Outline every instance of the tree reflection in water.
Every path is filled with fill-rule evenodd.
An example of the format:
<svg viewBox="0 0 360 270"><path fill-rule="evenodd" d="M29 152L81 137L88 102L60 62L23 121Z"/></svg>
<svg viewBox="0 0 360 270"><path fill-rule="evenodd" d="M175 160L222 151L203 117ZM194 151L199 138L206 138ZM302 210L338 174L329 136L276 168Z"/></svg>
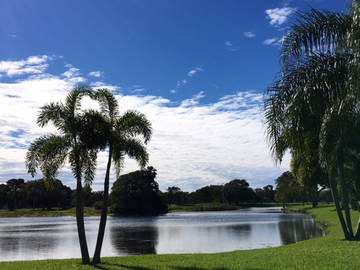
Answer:
<svg viewBox="0 0 360 270"><path fill-rule="evenodd" d="M124 255L147 254L156 254L156 248L158 241L158 229L155 225L151 224L147 224L147 226L136 226L132 227L128 226L127 227L121 226L110 226L110 236L113 247L119 252L119 255Z"/></svg>
<svg viewBox="0 0 360 270"><path fill-rule="evenodd" d="M31 251L36 253L40 258L49 254L51 250L55 249L59 241L59 237L55 235L60 232L59 225L55 224L48 224L44 225L40 224L30 224L22 226L16 225L5 227L1 227L0 232L0 241L1 243L0 248L2 260L11 260L18 259L16 256L14 259L14 254L24 254L23 259L33 259L33 253L27 251L31 250ZM27 237L21 237L26 233ZM29 255L25 254L29 253Z"/></svg>
<svg viewBox="0 0 360 270"><path fill-rule="evenodd" d="M319 237L323 235L323 233L320 228L318 228L315 222L312 218L302 218L302 219L294 217L294 218L289 220L283 221L278 224L279 227L280 237L283 245L294 243L312 238Z"/></svg>

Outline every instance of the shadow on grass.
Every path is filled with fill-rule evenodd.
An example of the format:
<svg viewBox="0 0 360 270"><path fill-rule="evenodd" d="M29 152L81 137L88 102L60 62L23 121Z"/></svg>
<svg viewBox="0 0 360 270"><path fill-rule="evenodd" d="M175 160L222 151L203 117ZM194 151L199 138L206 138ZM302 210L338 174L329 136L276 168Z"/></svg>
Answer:
<svg viewBox="0 0 360 270"><path fill-rule="evenodd" d="M138 266L132 266L121 264L111 263L105 262L100 265L99 265L94 266L95 268L103 270L118 269L140 270L157 270L156 266L153 268ZM228 268L223 267L213 268L205 268L189 266L168 266L171 268L175 270L231 270ZM244 270L262 270L264 269L256 268L247 268ZM109 268L105 267L107 266L111 267Z"/></svg>
<svg viewBox="0 0 360 270"><path fill-rule="evenodd" d="M155 268L151 268L138 266L131 266L120 264L104 262L100 265L96 265L95 268L102 269L102 270L115 269L121 269L138 270L155 270ZM107 268L103 267L106 265L107 265L113 268Z"/></svg>
<svg viewBox="0 0 360 270"><path fill-rule="evenodd" d="M172 269L179 270L229 270L229 268L220 267L218 268L208 268L192 267L186 267L176 266L171 268L174 268ZM247 268L244 270L262 270L264 269L256 268Z"/></svg>
<svg viewBox="0 0 360 270"><path fill-rule="evenodd" d="M213 268L209 269L196 267L186 267L176 266L171 268L174 268L172 269L179 270L230 270L227 268Z"/></svg>

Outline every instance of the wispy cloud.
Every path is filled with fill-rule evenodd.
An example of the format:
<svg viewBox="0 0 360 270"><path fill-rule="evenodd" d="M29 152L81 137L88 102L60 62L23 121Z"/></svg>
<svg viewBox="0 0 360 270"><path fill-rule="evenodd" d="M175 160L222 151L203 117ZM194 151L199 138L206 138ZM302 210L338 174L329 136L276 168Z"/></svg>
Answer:
<svg viewBox="0 0 360 270"><path fill-rule="evenodd" d="M143 88L136 88L131 90L130 91L130 92L136 94L137 93L141 93L145 91L147 89Z"/></svg>
<svg viewBox="0 0 360 270"><path fill-rule="evenodd" d="M266 45L271 45L277 42L278 40L278 38L269 38L271 39L267 39L263 41L263 44Z"/></svg>
<svg viewBox="0 0 360 270"><path fill-rule="evenodd" d="M239 47L234 45L232 41L225 41L224 44L226 49L230 51L235 51L239 50Z"/></svg>
<svg viewBox="0 0 360 270"><path fill-rule="evenodd" d="M279 8L269 9L265 10L266 15L267 14L266 18L269 19L271 25L275 26L279 26L283 24L287 21L289 16L297 10L295 8L287 7L282 7L284 8Z"/></svg>
<svg viewBox="0 0 360 270"><path fill-rule="evenodd" d="M189 107L193 106L198 105L200 100L204 97L205 97L204 92L205 91L200 91L199 93L195 94L192 98L183 100L180 105L180 107Z"/></svg>
<svg viewBox="0 0 360 270"><path fill-rule="evenodd" d="M204 185L224 183L234 178L247 178L253 186L260 186L270 183L283 171L288 168L288 160L284 162L284 167L275 167L269 153L264 135L262 103L263 94L251 91L242 91L232 95L228 95L207 104L203 100L205 93L201 91L190 98L176 102L159 96L124 94L119 91L120 87L103 82L96 82L92 84L97 87L106 87L112 89L118 101L122 112L129 109L135 109L144 113L152 123L154 132L153 137L148 146L150 157L150 164L158 169L158 181L162 190L169 186L176 185L186 190L191 190ZM15 79L10 82L0 82L0 122L1 126L0 135L0 178L6 180L12 177L23 177L30 179L25 173L24 160L26 149L35 138L49 132L54 132L54 128L50 126L42 129L36 125L36 119L40 107L51 101L63 101L69 90L77 84L71 78L79 76L80 71L73 72L71 76L51 74L47 70L39 76L30 76L19 79ZM94 189L101 189L106 161L106 153L100 153L99 158L98 169L94 184ZM65 184L74 186L74 182L68 167L58 176ZM126 160L125 174L138 168L134 160Z"/></svg>
<svg viewBox="0 0 360 270"><path fill-rule="evenodd" d="M117 92L122 90L123 89L119 86L114 85L99 81L94 82L90 83L90 86L96 89L102 88L106 88L112 91L117 91Z"/></svg>
<svg viewBox="0 0 360 270"><path fill-rule="evenodd" d="M97 71L91 71L93 72L89 72L88 75L92 77L98 78L103 76L103 72Z"/></svg>
<svg viewBox="0 0 360 270"><path fill-rule="evenodd" d="M80 83L82 83L86 81L86 78L82 77L79 69L70 64L66 64L65 66L67 69L62 75L68 79L70 81L77 84Z"/></svg>
<svg viewBox="0 0 360 270"><path fill-rule="evenodd" d="M263 41L264 46L265 45L280 46L281 46L282 43L284 39L284 37L280 37L282 38L274 37L276 38L270 38Z"/></svg>
<svg viewBox="0 0 360 270"><path fill-rule="evenodd" d="M188 72L186 76L187 76L187 77L181 80L178 80L177 83L177 88L179 88L186 85L189 81L189 77L190 78L194 76L198 73L203 71L202 67L199 66L194 68L189 71Z"/></svg>
<svg viewBox="0 0 360 270"><path fill-rule="evenodd" d="M251 32L244 32L244 37L249 38L253 38L257 35L255 33Z"/></svg>
<svg viewBox="0 0 360 270"><path fill-rule="evenodd" d="M9 61L0 61L0 75L4 74L9 77L26 74L38 74L44 72L48 66L48 62L51 58L50 56L44 55L40 55L36 56L31 56L24 60L13 61L7 60Z"/></svg>
<svg viewBox="0 0 360 270"><path fill-rule="evenodd" d="M192 77L197 73L202 71L204 70L200 67L197 67L189 71L187 75L188 77Z"/></svg>

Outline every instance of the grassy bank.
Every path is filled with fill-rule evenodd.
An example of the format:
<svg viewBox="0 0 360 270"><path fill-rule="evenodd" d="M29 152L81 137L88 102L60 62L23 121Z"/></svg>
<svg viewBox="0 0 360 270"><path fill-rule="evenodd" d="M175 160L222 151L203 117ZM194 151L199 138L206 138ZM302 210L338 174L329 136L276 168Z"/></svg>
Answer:
<svg viewBox="0 0 360 270"><path fill-rule="evenodd" d="M67 210L57 209L48 210L34 209L17 209L12 211L6 210L0 210L0 218L3 217L48 217L69 216L75 216L75 208L65 209ZM85 207L84 210L84 215L87 216L96 216L100 215L100 210L97 210L93 207Z"/></svg>
<svg viewBox="0 0 360 270"><path fill-rule="evenodd" d="M218 211L235 210L240 208L257 206L256 207L262 206L266 207L271 206L282 206L279 204L274 203L256 204L245 204L237 206L224 203L201 203L203 204L181 205L169 205L169 212L179 212L202 211ZM47 217L70 216L75 216L75 208L74 208L64 210L60 209L45 210L39 209L17 209L12 211L0 209L0 218L3 217ZM98 210L93 207L85 207L84 212L84 216L100 216L100 210Z"/></svg>
<svg viewBox="0 0 360 270"><path fill-rule="evenodd" d="M212 254L165 255L149 255L122 257L105 258L102 264L96 268L89 266L81 266L79 259L65 260L57 260L35 261L0 263L0 269L16 270L20 269L35 270L51 270L55 269L60 270L83 269L83 270L96 269L110 270L111 269L144 270L156 270L160 269L179 270L203 270L207 269L214 270L283 270L294 269L299 270L303 269L312 270L346 270L359 269L360 263L360 243L356 242L344 241L342 235L333 206L322 206L316 209L304 207L295 207L296 210L306 211L311 214L326 227L327 234L326 237L313 239L282 247L253 250L249 250Z"/></svg>
<svg viewBox="0 0 360 270"><path fill-rule="evenodd" d="M237 205L230 204L224 203L203 203L199 204L181 205L170 205L169 208L169 212L179 212L200 211L218 211L235 210L243 208L252 207L282 207L283 205L282 203L278 203L274 202L275 203L245 203ZM289 204L287 205L291 205L293 204Z"/></svg>
<svg viewBox="0 0 360 270"><path fill-rule="evenodd" d="M239 206L232 205L223 203L202 203L202 204L182 205L170 205L169 208L169 212L181 212L200 211L219 211L234 210L239 209Z"/></svg>
<svg viewBox="0 0 360 270"><path fill-rule="evenodd" d="M17 209L12 211L0 209L0 218L3 217L47 217L70 216L75 216L75 207L74 208L64 210L60 209L45 210L37 209ZM203 203L205 204L183 205L169 205L169 212L178 212L201 211L217 211L234 210L240 208L237 206L227 204L217 203ZM84 212L84 216L100 216L100 210L98 210L93 207L85 207Z"/></svg>

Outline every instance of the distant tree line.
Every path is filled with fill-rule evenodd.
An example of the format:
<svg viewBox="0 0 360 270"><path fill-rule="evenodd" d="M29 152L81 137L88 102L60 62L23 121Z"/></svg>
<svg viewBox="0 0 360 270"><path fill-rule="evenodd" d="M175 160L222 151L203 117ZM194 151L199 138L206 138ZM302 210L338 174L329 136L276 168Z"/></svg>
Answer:
<svg viewBox="0 0 360 270"><path fill-rule="evenodd" d="M330 190L325 188L319 188L316 197L310 195L308 191L290 171L285 172L275 180L275 188L271 185L267 185L261 188L252 188L246 179L235 179L223 185L210 185L202 187L192 192L186 192L175 186L168 187L165 192L160 192L158 184L155 180L157 172L152 166L147 168L122 175L115 181L110 193L110 208L112 213L123 215L155 215L167 212L168 205L172 204L181 205L208 203L224 203L237 205L241 204L264 203L297 203L313 202L315 197L316 202L333 202ZM67 209L75 206L76 191L65 185L59 180L46 180L42 179L29 181L22 179L10 179L4 184L0 184L0 209L6 209L13 210L21 208L28 208L48 210L55 208ZM100 209L103 196L103 191L93 191L90 186L84 186L83 191L84 206Z"/></svg>
<svg viewBox="0 0 360 270"><path fill-rule="evenodd" d="M64 186L60 180L46 180L42 179L29 181L20 178L18 179L11 179L6 182L6 184L0 184L0 209L6 209L13 210L21 208L28 208L48 210L55 208L67 209L75 206L75 199L76 191L65 185ZM84 203L85 206L93 206L98 207L99 203L102 199L103 195L103 191L92 191L91 187L86 186L83 191Z"/></svg>
<svg viewBox="0 0 360 270"><path fill-rule="evenodd" d="M292 203L296 202L301 203L319 201L326 202L332 202L332 199L330 190L325 188L319 188L316 196L312 196L308 191L290 171L285 172L275 180L275 188L271 185L267 185L261 188L251 188L249 183L244 179L235 179L223 185L211 185L200 188L193 192L184 192L178 187L174 186L168 187L167 191L162 194L168 204L175 204L180 205L206 203L225 203L238 205L239 204L264 203L272 203L276 202L281 203Z"/></svg>
<svg viewBox="0 0 360 270"><path fill-rule="evenodd" d="M155 180L157 172L152 166L145 169L136 171L120 176L111 189L110 200L110 209L112 213L123 215L154 215L166 213L169 204L183 205L207 203L224 203L236 205L258 203L297 203L313 202L315 197L316 202L333 202L330 190L325 188L319 188L316 196L309 194L308 189L289 171L285 172L275 180L275 188L271 185L267 185L261 188L252 188L246 179L235 179L223 185L210 185L202 187L192 192L186 192L175 186L168 187L165 192L160 192L158 184ZM75 206L76 191L65 185L59 180L46 180L42 179L29 181L22 179L10 179L4 184L0 184L0 209L6 209L13 210L21 208L29 208L47 210L56 208L67 209ZM93 191L90 186L84 186L83 191L84 206L100 209L103 196L103 191Z"/></svg>
<svg viewBox="0 0 360 270"><path fill-rule="evenodd" d="M270 202L274 201L275 192L272 185L268 185L262 188L257 188L255 189L251 188L249 183L244 179L235 179L223 185L211 185L200 188L193 192L183 192L179 187L173 186L168 188L164 195L168 204L177 204L182 205L187 204L210 203L223 203L236 204L247 203Z"/></svg>

